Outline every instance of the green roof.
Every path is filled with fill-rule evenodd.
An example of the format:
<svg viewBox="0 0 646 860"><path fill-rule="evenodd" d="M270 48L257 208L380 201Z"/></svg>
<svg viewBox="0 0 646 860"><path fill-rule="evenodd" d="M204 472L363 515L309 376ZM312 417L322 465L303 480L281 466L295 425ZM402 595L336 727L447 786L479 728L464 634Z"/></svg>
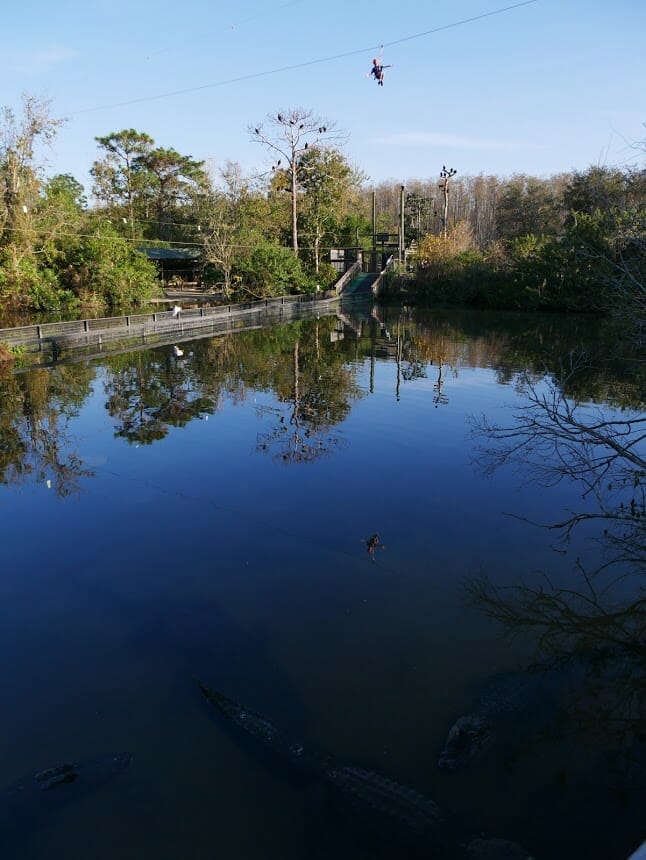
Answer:
<svg viewBox="0 0 646 860"><path fill-rule="evenodd" d="M136 249L143 253L151 260L193 260L198 259L201 255L201 249L180 249L149 246L140 246Z"/></svg>

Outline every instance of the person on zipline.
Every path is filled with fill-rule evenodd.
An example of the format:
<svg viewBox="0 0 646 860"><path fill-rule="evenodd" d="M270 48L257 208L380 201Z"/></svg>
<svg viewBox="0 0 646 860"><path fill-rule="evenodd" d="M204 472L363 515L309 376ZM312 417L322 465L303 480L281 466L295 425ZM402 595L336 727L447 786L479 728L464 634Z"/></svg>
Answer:
<svg viewBox="0 0 646 860"><path fill-rule="evenodd" d="M384 67L377 58L374 58L372 67L370 72L370 76L374 77L378 84L378 85L383 86L384 80Z"/></svg>

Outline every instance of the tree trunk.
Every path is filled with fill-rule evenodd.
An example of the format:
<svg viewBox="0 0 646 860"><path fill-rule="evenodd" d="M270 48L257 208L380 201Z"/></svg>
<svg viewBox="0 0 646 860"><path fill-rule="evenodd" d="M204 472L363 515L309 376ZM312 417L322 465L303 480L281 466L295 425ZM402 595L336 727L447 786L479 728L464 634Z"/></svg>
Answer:
<svg viewBox="0 0 646 860"><path fill-rule="evenodd" d="M448 184L448 177L444 183L443 189L444 197L443 227L443 236L446 240L447 234L448 212L449 195Z"/></svg>
<svg viewBox="0 0 646 860"><path fill-rule="evenodd" d="M292 224L293 250L296 255L298 255L298 244L297 221L297 169L296 158L292 156L291 167L291 182Z"/></svg>
<svg viewBox="0 0 646 860"><path fill-rule="evenodd" d="M320 268L320 247L321 235L320 228L317 224L314 243L315 263L315 271L318 275Z"/></svg>

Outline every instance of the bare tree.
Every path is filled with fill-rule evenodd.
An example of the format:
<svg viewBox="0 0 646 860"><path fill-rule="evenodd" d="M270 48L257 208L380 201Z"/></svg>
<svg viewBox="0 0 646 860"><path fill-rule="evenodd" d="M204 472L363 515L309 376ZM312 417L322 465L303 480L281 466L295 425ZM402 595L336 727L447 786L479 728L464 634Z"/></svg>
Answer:
<svg viewBox="0 0 646 860"><path fill-rule="evenodd" d="M272 171L282 171L287 181L287 188L291 197L292 244L294 253L298 255L298 234L297 217L298 213L299 173L302 157L311 146L321 148L327 145L339 145L346 140L344 133L336 130L334 124L315 116L311 111L301 108L293 108L267 116L268 132L262 124L248 127L253 140L263 144L276 160L272 166Z"/></svg>
<svg viewBox="0 0 646 860"><path fill-rule="evenodd" d="M204 241L204 262L216 264L220 269L224 278L223 291L225 298L229 300L231 289L231 276L236 250L234 242L237 227L235 223L230 220L228 211L222 206L218 206L210 213Z"/></svg>
<svg viewBox="0 0 646 860"><path fill-rule="evenodd" d="M37 177L36 148L39 143L50 145L64 120L52 118L50 111L51 101L24 93L22 118L17 118L14 111L7 106L2 109L0 123L0 241L18 247L25 245L29 240L30 215L38 196L39 185Z"/></svg>
<svg viewBox="0 0 646 860"><path fill-rule="evenodd" d="M617 240L618 245L614 265L614 275L613 284L618 294L619 301L615 308L616 315L624 318L635 333L637 341L642 345L646 340L646 217L643 212L634 213L621 227Z"/></svg>
<svg viewBox="0 0 646 860"><path fill-rule="evenodd" d="M204 231L204 262L215 264L220 270L224 279L223 289L226 299L230 296L234 263L240 249L239 245L245 230L251 222L249 212L254 206L254 184L250 177L246 176L238 162L227 161L219 171L219 182L217 187L211 189L204 199L206 225Z"/></svg>

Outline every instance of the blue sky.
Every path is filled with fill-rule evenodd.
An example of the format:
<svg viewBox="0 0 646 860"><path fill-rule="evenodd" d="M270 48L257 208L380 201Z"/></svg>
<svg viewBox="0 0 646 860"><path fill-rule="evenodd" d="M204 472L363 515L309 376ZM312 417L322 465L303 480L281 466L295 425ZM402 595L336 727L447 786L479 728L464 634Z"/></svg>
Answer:
<svg viewBox="0 0 646 860"><path fill-rule="evenodd" d="M100 153L93 138L130 127L151 135L157 144L206 161L215 171L228 160L240 162L247 171L266 171L269 160L261 146L250 141L247 127L282 109L304 107L349 133L345 155L374 182L435 178L444 163L464 175L525 173L544 176L597 164L614 165L644 164L633 144L646 137L646 50L646 2L642 0L542 0L435 32L427 32L512 5L509 0L455 0L449 4L414 0L325 0L240 0L235 4L186 0L182 4L141 0L26 0L3 9L0 33L0 106L19 108L22 91L52 99L52 114L69 118L49 154L48 173L70 172L90 190L89 168ZM383 62L390 64L383 89L366 77L377 46L385 44Z"/></svg>

